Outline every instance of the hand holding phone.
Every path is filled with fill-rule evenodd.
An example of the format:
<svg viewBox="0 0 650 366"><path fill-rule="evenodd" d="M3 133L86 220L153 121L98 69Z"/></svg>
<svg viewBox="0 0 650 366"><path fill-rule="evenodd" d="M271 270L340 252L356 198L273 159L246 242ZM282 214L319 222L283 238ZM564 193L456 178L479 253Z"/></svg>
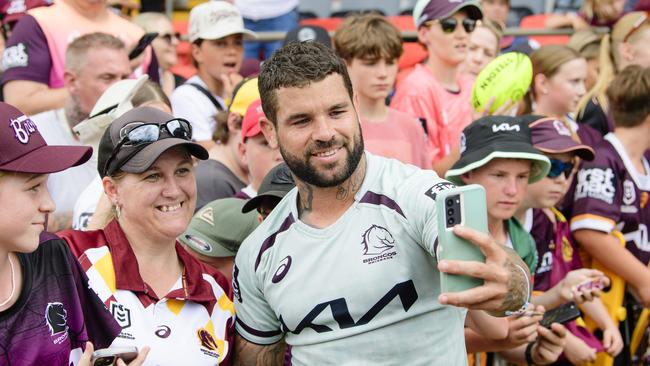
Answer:
<svg viewBox="0 0 650 366"><path fill-rule="evenodd" d="M136 359L138 355L138 351L137 347L131 346L126 347L112 347L95 351L92 355L92 366L112 366L116 365L118 359L122 359L126 364Z"/></svg>
<svg viewBox="0 0 650 366"><path fill-rule="evenodd" d="M437 193L436 206L438 217L438 260L452 259L450 260L485 262L485 257L480 248L475 244L454 234L453 228L458 225L471 228L483 233L488 233L485 191L480 185L469 185L461 187L456 187ZM441 292L459 292L483 285L484 280L464 275L449 274L442 272L441 277Z"/></svg>
<svg viewBox="0 0 650 366"><path fill-rule="evenodd" d="M581 316L581 312L575 302L569 302L546 312L544 316L540 322L540 325L550 329L552 323L557 323L564 324Z"/></svg>

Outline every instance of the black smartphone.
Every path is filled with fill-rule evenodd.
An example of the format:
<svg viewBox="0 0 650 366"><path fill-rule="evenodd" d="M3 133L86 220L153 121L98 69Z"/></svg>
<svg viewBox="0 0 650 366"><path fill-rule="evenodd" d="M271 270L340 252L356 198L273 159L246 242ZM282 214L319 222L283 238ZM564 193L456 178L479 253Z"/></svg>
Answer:
<svg viewBox="0 0 650 366"><path fill-rule="evenodd" d="M128 55L130 61L141 55L144 51L153 41L159 34L156 32L150 32L152 33L147 33L142 36L135 47Z"/></svg>
<svg viewBox="0 0 650 366"><path fill-rule="evenodd" d="M577 318L582 315L578 307L575 302L569 302L551 310L545 312L540 324L546 328L550 328L552 323L558 323L563 324Z"/></svg>

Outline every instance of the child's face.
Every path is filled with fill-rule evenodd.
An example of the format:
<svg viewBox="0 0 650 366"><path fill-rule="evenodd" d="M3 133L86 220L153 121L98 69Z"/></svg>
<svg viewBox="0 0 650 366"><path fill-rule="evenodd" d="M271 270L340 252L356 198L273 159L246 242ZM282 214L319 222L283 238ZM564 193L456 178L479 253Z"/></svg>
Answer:
<svg viewBox="0 0 650 366"><path fill-rule="evenodd" d="M536 208L549 208L553 207L563 198L569 187L575 173L575 167L568 178L563 173L554 178L545 177L539 181L529 185L524 202L527 207ZM551 160L555 159L566 163L575 161L574 155L570 153L564 153L560 154L546 154Z"/></svg>
<svg viewBox="0 0 650 366"><path fill-rule="evenodd" d="M47 187L47 181L48 175L44 174L10 173L6 173L0 179L0 201L4 207L0 212L0 244L4 250L28 253L33 251L38 247L40 233L44 231L48 213L54 212L55 204L51 197Z"/></svg>
<svg viewBox="0 0 650 366"><path fill-rule="evenodd" d="M599 23L604 24L611 22L616 20L622 16L624 12L625 0L606 0L602 1L595 1L594 8L594 12L598 19Z"/></svg>
<svg viewBox="0 0 650 366"><path fill-rule="evenodd" d="M462 10L447 18L456 22L456 26L452 32L448 33L443 30L442 23L446 19L435 20L419 28L418 33L418 40L426 46L430 58L434 58L447 65L453 67L458 66L464 62L467 56L468 45L471 32L467 32L463 24L464 20L468 20L469 16Z"/></svg>
<svg viewBox="0 0 650 366"><path fill-rule="evenodd" d="M389 60L372 58L353 58L348 64L348 70L355 92L360 96L362 100L384 100L388 95L392 89L395 81L398 69L398 64L396 59Z"/></svg>
<svg viewBox="0 0 650 366"><path fill-rule="evenodd" d="M221 76L239 72L243 58L243 36L240 34L234 34L215 40L203 40L200 46L193 44L193 55L198 64L200 70L205 70L209 76L220 82Z"/></svg>
<svg viewBox="0 0 650 366"><path fill-rule="evenodd" d="M562 64L558 69L557 73L551 77L545 79L545 85L540 88L537 88L536 93L539 104L544 106L545 110L540 112L552 115L562 116L568 113L575 111L579 102L586 92L585 83L587 76L587 61L583 58L577 58ZM540 102L543 97L544 102Z"/></svg>
<svg viewBox="0 0 650 366"><path fill-rule="evenodd" d="M505 25L507 21L509 10L509 4L508 0L482 0L481 5L485 18L499 23Z"/></svg>
<svg viewBox="0 0 650 366"><path fill-rule="evenodd" d="M497 54L499 47L497 38L487 27L477 27L470 36L468 54L462 68L464 72L474 76L477 76L484 67L497 56Z"/></svg>
<svg viewBox="0 0 650 366"><path fill-rule="evenodd" d="M486 195L488 215L490 221L495 220L505 220L512 217L522 202L526 192L531 168L531 161L520 159L509 159L497 158L480 168L474 170L463 176L463 181L467 184L480 184L486 191Z"/></svg>

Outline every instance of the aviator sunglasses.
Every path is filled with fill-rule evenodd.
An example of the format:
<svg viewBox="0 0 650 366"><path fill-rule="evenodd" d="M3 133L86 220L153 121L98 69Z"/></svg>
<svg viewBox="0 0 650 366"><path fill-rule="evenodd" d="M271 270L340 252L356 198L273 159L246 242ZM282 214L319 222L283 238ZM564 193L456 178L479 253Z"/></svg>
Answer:
<svg viewBox="0 0 650 366"><path fill-rule="evenodd" d="M551 167L547 175L550 178L555 178L563 174L568 179L572 172L574 168L575 164L572 162L565 162L560 160L554 159L550 159Z"/></svg>
<svg viewBox="0 0 650 366"><path fill-rule="evenodd" d="M146 146L159 140L163 128L174 138L178 138L190 141L192 134L191 124L187 120L180 118L175 118L163 123L133 122L126 125L120 130L120 140L114 148L104 167L105 175L110 175L120 168L124 163L128 161ZM143 144L142 148L134 150L133 152L123 159L123 163L109 170L110 165L117 155L123 146L137 146Z"/></svg>
<svg viewBox="0 0 650 366"><path fill-rule="evenodd" d="M445 19L433 20L425 24L429 25L434 22L439 23L444 33L449 34L453 33L456 29L458 25L459 20L455 18L443 18ZM461 21L463 27L467 33L473 32L477 24L477 20L466 18Z"/></svg>

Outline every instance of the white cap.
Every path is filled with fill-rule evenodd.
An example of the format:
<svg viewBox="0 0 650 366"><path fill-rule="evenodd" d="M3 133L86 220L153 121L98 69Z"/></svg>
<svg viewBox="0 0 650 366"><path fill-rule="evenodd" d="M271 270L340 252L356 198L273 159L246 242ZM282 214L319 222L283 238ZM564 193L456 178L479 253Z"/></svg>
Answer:
<svg viewBox="0 0 650 366"><path fill-rule="evenodd" d="M257 35L253 32L244 28L243 18L237 8L228 2L224 1L210 1L200 4L191 9L189 20L189 41L192 43L199 39L219 39L234 34L243 34L246 39L256 39Z"/></svg>
<svg viewBox="0 0 650 366"><path fill-rule="evenodd" d="M90 145L96 145L107 126L114 120L126 112L134 108L132 101L133 97L148 80L148 75L143 75L136 79L128 79L119 81L107 88L97 101L90 113L89 117L75 126L73 130L77 135L82 143ZM96 146L93 146L96 152Z"/></svg>

